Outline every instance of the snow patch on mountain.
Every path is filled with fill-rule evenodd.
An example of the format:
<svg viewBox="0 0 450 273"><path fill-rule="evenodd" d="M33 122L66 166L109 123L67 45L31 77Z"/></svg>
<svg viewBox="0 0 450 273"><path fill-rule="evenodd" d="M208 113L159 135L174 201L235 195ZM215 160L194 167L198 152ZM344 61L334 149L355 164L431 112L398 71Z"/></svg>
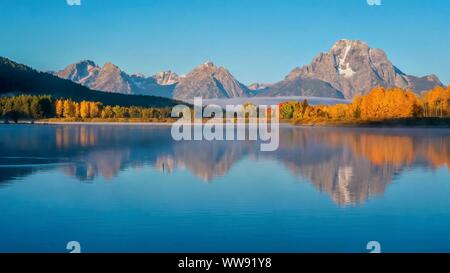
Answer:
<svg viewBox="0 0 450 273"><path fill-rule="evenodd" d="M350 67L350 63L346 61L348 54L352 47L352 42L351 42L347 44L344 51L344 55L342 57L338 58L338 71L340 75L344 75L344 77L349 78L353 76L356 72Z"/></svg>

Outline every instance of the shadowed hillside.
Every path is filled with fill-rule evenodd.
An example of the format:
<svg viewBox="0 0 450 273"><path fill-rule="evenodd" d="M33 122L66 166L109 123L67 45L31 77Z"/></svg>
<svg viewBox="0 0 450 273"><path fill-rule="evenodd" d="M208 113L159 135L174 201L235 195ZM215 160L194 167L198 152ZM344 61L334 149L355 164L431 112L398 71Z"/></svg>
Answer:
<svg viewBox="0 0 450 273"><path fill-rule="evenodd" d="M47 73L37 71L25 65L19 64L6 58L0 57L0 95L15 95L20 93L29 94L46 94L58 98L70 98L77 101L85 100L102 102L105 105L137 106L156 107L165 107L177 104L174 100L160 97L148 96L116 94L109 93L91 90L85 87L68 80L62 79Z"/></svg>

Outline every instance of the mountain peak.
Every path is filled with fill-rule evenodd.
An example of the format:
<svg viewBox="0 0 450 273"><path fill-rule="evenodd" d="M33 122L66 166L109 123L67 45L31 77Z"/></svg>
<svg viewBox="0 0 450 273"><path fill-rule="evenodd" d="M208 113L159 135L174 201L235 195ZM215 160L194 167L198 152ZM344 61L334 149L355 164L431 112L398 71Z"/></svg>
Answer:
<svg viewBox="0 0 450 273"><path fill-rule="evenodd" d="M334 44L329 52L320 54L308 65L293 70L285 79L292 81L298 78L303 78L320 80L328 83L334 88L342 92L346 98L351 98L358 94L364 94L377 86L390 87L399 87L413 90L419 92L441 84L437 78L430 76L421 77L421 78L407 75L394 66L383 50L371 48L366 42L359 40L355 40L341 39Z"/></svg>
<svg viewBox="0 0 450 273"><path fill-rule="evenodd" d="M352 46L367 46L369 45L365 42L361 40L355 40L345 39L341 39L336 42L335 43L332 47L333 48L339 47Z"/></svg>
<svg viewBox="0 0 450 273"><path fill-rule="evenodd" d="M103 67L102 69L106 69L110 70L108 69L116 70L120 70L119 67L111 62L106 62Z"/></svg>
<svg viewBox="0 0 450 273"><path fill-rule="evenodd" d="M220 67L215 64L212 61L208 61L204 63L199 65L192 70L189 74L212 75L223 74L229 74L229 71L223 67Z"/></svg>
<svg viewBox="0 0 450 273"><path fill-rule="evenodd" d="M181 100L185 99L189 100L195 97L212 98L221 98L244 97L249 95L249 89L244 85L235 79L231 73L226 69L222 67L217 67L213 62L209 61L195 68L184 77L180 77L180 81L175 88L174 93L174 98L181 99Z"/></svg>
<svg viewBox="0 0 450 273"><path fill-rule="evenodd" d="M54 74L60 78L69 79L76 82L83 82L91 75L95 73L100 69L96 64L96 63L90 60L82 60L67 66L64 70L54 73Z"/></svg>
<svg viewBox="0 0 450 273"><path fill-rule="evenodd" d="M226 71L226 69L222 67L217 66L214 62L210 61L208 61L196 67L193 71L200 71L209 73L213 73L219 71Z"/></svg>
<svg viewBox="0 0 450 273"><path fill-rule="evenodd" d="M210 60L206 61L203 65L203 66L210 67L216 67L214 63L211 61Z"/></svg>

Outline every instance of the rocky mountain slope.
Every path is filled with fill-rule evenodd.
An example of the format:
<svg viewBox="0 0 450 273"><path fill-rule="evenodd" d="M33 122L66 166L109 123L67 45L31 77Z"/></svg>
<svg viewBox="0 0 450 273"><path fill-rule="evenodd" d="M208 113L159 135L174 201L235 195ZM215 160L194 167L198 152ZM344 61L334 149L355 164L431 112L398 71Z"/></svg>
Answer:
<svg viewBox="0 0 450 273"><path fill-rule="evenodd" d="M250 91L246 86L235 79L228 70L222 67L217 67L213 62L207 62L197 67L179 81L174 90L173 97L177 99L193 99L194 97L213 98L223 98L244 97L249 96Z"/></svg>
<svg viewBox="0 0 450 273"><path fill-rule="evenodd" d="M166 97L172 97L172 93L174 86L178 81L178 75L170 71L161 72L151 77L146 77L141 74L136 74L130 75L124 72L117 66L109 62L102 67L89 60L85 60L70 65L63 70L53 73L62 79L68 79L92 89L115 93L130 94L150 95Z"/></svg>

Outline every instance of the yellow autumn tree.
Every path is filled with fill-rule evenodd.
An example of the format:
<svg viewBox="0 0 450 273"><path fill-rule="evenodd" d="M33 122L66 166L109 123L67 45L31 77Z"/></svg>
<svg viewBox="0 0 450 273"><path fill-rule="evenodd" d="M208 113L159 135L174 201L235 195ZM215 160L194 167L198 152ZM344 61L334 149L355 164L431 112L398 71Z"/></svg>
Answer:
<svg viewBox="0 0 450 273"><path fill-rule="evenodd" d="M76 102L74 102L73 105L74 105L75 113L75 117L79 118L80 116L81 118L80 111L80 103Z"/></svg>
<svg viewBox="0 0 450 273"><path fill-rule="evenodd" d="M56 101L55 109L56 115L58 118L63 117L63 114L64 104L63 100L60 100L60 99Z"/></svg>
<svg viewBox="0 0 450 273"><path fill-rule="evenodd" d="M363 99L363 97L359 95L358 95L356 96L355 96L351 104L349 105L348 110L348 117L351 119L359 119L361 116L361 106Z"/></svg>
<svg viewBox="0 0 450 273"><path fill-rule="evenodd" d="M294 109L292 117L295 119L293 120L299 121L303 119L304 119L306 110L309 106L308 100L304 99L303 102L299 102L294 104ZM279 111L281 112L281 110ZM281 115L281 113L279 114Z"/></svg>
<svg viewBox="0 0 450 273"><path fill-rule="evenodd" d="M103 108L101 112L101 118L105 119L108 118L112 118L114 117L114 113L111 106L107 106Z"/></svg>
<svg viewBox="0 0 450 273"><path fill-rule="evenodd" d="M90 116L89 102L83 100L80 104L80 114L81 118L89 118Z"/></svg>
<svg viewBox="0 0 450 273"><path fill-rule="evenodd" d="M91 118L95 118L100 117L101 111L101 103L97 102L89 102L89 115Z"/></svg>
<svg viewBox="0 0 450 273"><path fill-rule="evenodd" d="M339 104L325 108L327 112L330 119L337 120L346 120L350 119L350 116L349 105L345 104Z"/></svg>
<svg viewBox="0 0 450 273"><path fill-rule="evenodd" d="M361 104L361 119L366 120L379 120L386 119L405 118L418 116L421 110L419 101L414 93L399 88L385 89L380 87L372 90L370 93L363 97Z"/></svg>
<svg viewBox="0 0 450 273"><path fill-rule="evenodd" d="M74 110L73 104L71 100L64 100L63 107L63 115L65 118L69 118L74 117L75 113L75 108Z"/></svg>
<svg viewBox="0 0 450 273"><path fill-rule="evenodd" d="M450 87L446 88L439 86L425 93L422 99L422 105L424 112L425 117L444 117L450 115L450 111L449 107L450 103Z"/></svg>

